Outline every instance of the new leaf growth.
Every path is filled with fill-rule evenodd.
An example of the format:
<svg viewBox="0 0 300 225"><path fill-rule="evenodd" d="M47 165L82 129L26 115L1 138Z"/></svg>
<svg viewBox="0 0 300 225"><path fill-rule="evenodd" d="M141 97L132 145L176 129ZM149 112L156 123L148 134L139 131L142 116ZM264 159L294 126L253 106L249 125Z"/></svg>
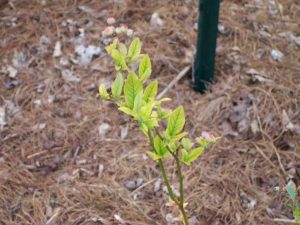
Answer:
<svg viewBox="0 0 300 225"><path fill-rule="evenodd" d="M170 198L177 206L181 214L180 218L185 225L189 224L185 208L183 188L183 181L182 168L183 164L188 165L199 158L201 154L208 145L215 142L217 138L208 138L200 137L198 140L198 146L193 149L194 144L189 138L183 138L189 134L183 131L185 124L185 114L184 109L181 105L172 111L162 108L162 103L171 99L156 99L158 88L158 80L148 82L152 72L152 65L150 57L146 54L141 54L141 43L139 38L135 38L127 48L125 44L120 43L116 37L112 43L106 47L107 52L112 58L115 65L116 77L111 86L111 93L108 93L104 83L99 86L99 94L103 100L109 100L115 103L118 107L118 109L131 117L138 123L140 129L146 136L149 140L151 148L147 153L153 160L157 161L160 166L165 183L168 189L168 193ZM176 163L178 173L180 196L175 195L165 169L163 160L167 158L172 158ZM132 67L133 63L140 63L136 72ZM160 125L167 122L167 128L163 130Z"/></svg>

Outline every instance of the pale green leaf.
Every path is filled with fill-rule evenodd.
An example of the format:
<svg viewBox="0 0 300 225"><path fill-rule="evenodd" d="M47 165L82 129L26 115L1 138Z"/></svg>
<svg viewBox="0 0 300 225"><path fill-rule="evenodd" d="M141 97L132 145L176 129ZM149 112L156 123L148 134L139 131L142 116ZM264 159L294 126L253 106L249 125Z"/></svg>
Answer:
<svg viewBox="0 0 300 225"><path fill-rule="evenodd" d="M142 91L140 92L136 95L136 96L134 100L134 107L133 111L137 113L138 113L143 105L143 95Z"/></svg>
<svg viewBox="0 0 300 225"><path fill-rule="evenodd" d="M187 132L183 132L179 134L172 137L171 136L171 141L175 141L174 142L179 140L188 135L188 133Z"/></svg>
<svg viewBox="0 0 300 225"><path fill-rule="evenodd" d="M182 159L181 159L186 165L190 165L191 163L189 161L189 155L187 150L183 149L182 150Z"/></svg>
<svg viewBox="0 0 300 225"><path fill-rule="evenodd" d="M158 86L158 82L159 81L155 80L153 81L146 87L144 95L144 99L146 102L150 102L149 101L154 99L156 97L157 93Z"/></svg>
<svg viewBox="0 0 300 225"><path fill-rule="evenodd" d="M125 59L118 50L114 49L113 49L111 53L111 56L115 64L116 70L127 70L127 67Z"/></svg>
<svg viewBox="0 0 300 225"><path fill-rule="evenodd" d="M188 151L192 148L194 144L193 143L189 138L183 138L181 141L181 143L184 149Z"/></svg>
<svg viewBox="0 0 300 225"><path fill-rule="evenodd" d="M108 94L106 89L105 84L101 84L99 87L99 94L102 99L107 100L109 99L109 94Z"/></svg>
<svg viewBox="0 0 300 225"><path fill-rule="evenodd" d="M113 97L117 99L119 99L122 93L124 82L124 78L122 74L120 73L118 73L116 78L114 82L112 84L111 88Z"/></svg>
<svg viewBox="0 0 300 225"><path fill-rule="evenodd" d="M125 106L122 106L118 108L118 109L128 115L135 117L136 115L131 109Z"/></svg>
<svg viewBox="0 0 300 225"><path fill-rule="evenodd" d="M112 50L116 49L118 41L118 40L116 37L113 42L114 43L111 43L108 47L107 45L106 50L108 53L109 54L113 53L112 52Z"/></svg>
<svg viewBox="0 0 300 225"><path fill-rule="evenodd" d="M126 44L121 43L119 44L119 48L120 54L124 57L128 56L127 55L127 49L125 45Z"/></svg>
<svg viewBox="0 0 300 225"><path fill-rule="evenodd" d="M285 187L286 190L290 199L294 201L296 200L297 194L297 189L295 184L291 179Z"/></svg>
<svg viewBox="0 0 300 225"><path fill-rule="evenodd" d="M152 114L153 109L154 105L154 104L153 100L152 102L148 102L148 103L141 107L140 112L140 116L145 120L149 118Z"/></svg>
<svg viewBox="0 0 300 225"><path fill-rule="evenodd" d="M139 77L142 81L143 83L147 81L147 80L150 76L152 71L151 61L149 56L147 55L145 55L139 65Z"/></svg>
<svg viewBox="0 0 300 225"><path fill-rule="evenodd" d="M169 112L161 107L160 104L157 106L157 116L161 119L167 119L169 116Z"/></svg>
<svg viewBox="0 0 300 225"><path fill-rule="evenodd" d="M129 47L128 53L127 55L129 59L129 62L132 62L136 60L140 56L141 50L141 43L139 38L135 38L132 42Z"/></svg>
<svg viewBox="0 0 300 225"><path fill-rule="evenodd" d="M141 92L143 91L143 86L141 82L137 77L134 72L130 72L128 75L127 79L124 86L124 90L125 102L127 106L131 109L133 109L134 105L134 101L136 96Z"/></svg>
<svg viewBox="0 0 300 225"><path fill-rule="evenodd" d="M167 128L167 134L171 137L172 137L179 133L183 128L185 124L185 115L184 110L182 106L180 106L172 112L169 118Z"/></svg>
<svg viewBox="0 0 300 225"><path fill-rule="evenodd" d="M148 138L149 138L148 133L148 127L145 125L147 124L141 123L139 125L140 130L144 133L144 135Z"/></svg>
<svg viewBox="0 0 300 225"><path fill-rule="evenodd" d="M201 145L200 147L195 148L190 151L189 156L188 162L190 163L199 158L202 153L203 152L205 148L204 149Z"/></svg>
<svg viewBox="0 0 300 225"><path fill-rule="evenodd" d="M155 118L149 118L144 121L144 122L147 127L150 128L158 127L158 120Z"/></svg>
<svg viewBox="0 0 300 225"><path fill-rule="evenodd" d="M149 151L146 152L149 157L150 157L155 161L162 158L162 156L160 156L153 152Z"/></svg>
<svg viewBox="0 0 300 225"><path fill-rule="evenodd" d="M167 151L166 144L159 136L156 136L154 139L154 147L157 154L157 155L162 156L164 156Z"/></svg>

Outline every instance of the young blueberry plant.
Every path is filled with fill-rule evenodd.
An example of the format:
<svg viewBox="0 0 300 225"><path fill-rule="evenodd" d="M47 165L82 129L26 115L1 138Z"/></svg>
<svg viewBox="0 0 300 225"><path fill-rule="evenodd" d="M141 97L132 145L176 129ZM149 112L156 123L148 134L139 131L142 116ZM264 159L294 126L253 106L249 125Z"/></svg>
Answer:
<svg viewBox="0 0 300 225"><path fill-rule="evenodd" d="M141 43L139 38L135 38L128 47L115 38L113 42L106 48L107 52L112 58L115 65L116 77L111 86L109 94L105 85L101 84L99 88L99 94L103 100L111 101L117 105L119 110L133 118L138 124L140 129L148 139L151 147L147 153L159 166L162 173L163 180L167 188L168 195L173 205L176 205L180 213L178 220L182 221L184 225L189 225L184 196L184 182L182 169L184 165L188 166L199 157L206 147L218 139L208 133L204 133L201 137L196 139L197 146L187 137L188 133L183 131L185 124L185 114L184 109L181 105L172 111L162 108L162 103L171 99L166 98L162 99L156 99L158 87L158 81L154 79L151 83L148 80L152 72L151 61L149 55L141 53ZM175 191L167 174L165 164L165 160L170 160L174 160L177 170L179 194ZM134 69L134 65L138 65L138 68Z"/></svg>

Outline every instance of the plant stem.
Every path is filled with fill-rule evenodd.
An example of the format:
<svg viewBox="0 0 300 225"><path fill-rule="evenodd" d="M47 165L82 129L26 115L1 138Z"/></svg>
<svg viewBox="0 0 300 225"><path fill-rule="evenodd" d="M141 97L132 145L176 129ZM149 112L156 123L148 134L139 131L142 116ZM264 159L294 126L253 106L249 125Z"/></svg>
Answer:
<svg viewBox="0 0 300 225"><path fill-rule="evenodd" d="M178 200L171 187L169 179L168 179L166 171L164 166L163 163L162 159L160 159L159 158L158 163L160 167L160 171L161 170L164 182L166 184L167 188L169 194L171 199L177 204L179 203ZM148 134L150 142L150 144L154 151L155 151L154 145L154 141L152 132L149 128L148 130Z"/></svg>
<svg viewBox="0 0 300 225"><path fill-rule="evenodd" d="M166 184L170 198L173 200L178 207L182 216L183 221L184 225L189 225L189 223L187 215L184 206L184 194L182 169L182 165L178 155L178 149L175 154L169 147L170 146L166 146L168 150L175 160L178 174L179 184L179 194L180 194L179 198L175 195L169 181L162 159L158 159L158 163L160 167L162 174L165 185ZM152 131L149 128L148 133L148 134L151 146L153 149L155 151ZM158 136L163 140L164 139L157 128L155 128L155 131Z"/></svg>
<svg viewBox="0 0 300 225"><path fill-rule="evenodd" d="M163 176L164 183L166 184L168 191L169 194L171 199L172 199L178 206L179 202L176 196L173 191L168 178L164 167L163 163L161 159L158 160L158 161L160 168L161 171Z"/></svg>
<svg viewBox="0 0 300 225"><path fill-rule="evenodd" d="M179 201L180 205L178 205L182 215L184 224L186 225L190 225L189 224L188 218L184 207L184 195L183 180L182 169L182 165L180 160L178 156L178 150L175 155L176 156L175 159L178 172L179 184L179 188L180 196Z"/></svg>

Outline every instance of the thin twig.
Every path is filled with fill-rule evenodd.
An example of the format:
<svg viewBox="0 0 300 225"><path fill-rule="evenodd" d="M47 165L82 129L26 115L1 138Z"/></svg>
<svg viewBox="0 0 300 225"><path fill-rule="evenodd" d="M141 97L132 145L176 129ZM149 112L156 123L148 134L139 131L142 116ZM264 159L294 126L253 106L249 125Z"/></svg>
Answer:
<svg viewBox="0 0 300 225"><path fill-rule="evenodd" d="M276 218L272 221L277 222L287 223L294 224L300 224L300 221L298 220L285 219L277 218Z"/></svg>
<svg viewBox="0 0 300 225"><path fill-rule="evenodd" d="M189 70L190 70L191 66L186 66L169 84L162 92L157 95L157 99L161 99L177 82L186 75Z"/></svg>

